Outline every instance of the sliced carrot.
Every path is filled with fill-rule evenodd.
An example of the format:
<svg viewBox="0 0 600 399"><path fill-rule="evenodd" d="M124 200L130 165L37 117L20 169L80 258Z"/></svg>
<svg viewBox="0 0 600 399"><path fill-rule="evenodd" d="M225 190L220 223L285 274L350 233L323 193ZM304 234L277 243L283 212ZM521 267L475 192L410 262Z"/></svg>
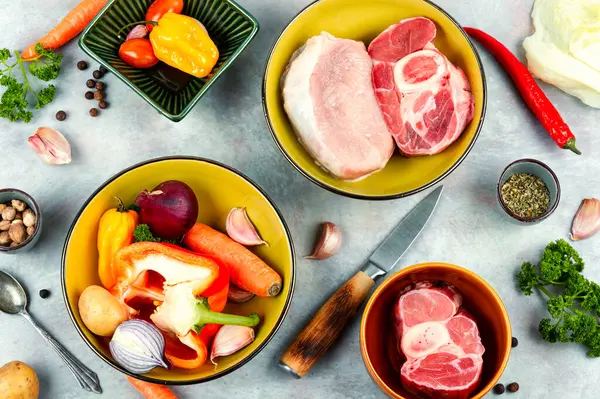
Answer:
<svg viewBox="0 0 600 399"><path fill-rule="evenodd" d="M83 0L74 8L45 36L27 48L22 54L22 58L25 60L33 58L38 55L35 50L35 45L40 42L43 48L54 50L65 44L82 32L85 28L107 3L109 0Z"/></svg>
<svg viewBox="0 0 600 399"><path fill-rule="evenodd" d="M189 249L211 257L227 266L230 271L232 283L245 290L262 297L274 297L280 292L282 285L281 276L257 256L242 245L234 241L224 234L200 223L196 223L185 236L184 243Z"/></svg>
<svg viewBox="0 0 600 399"><path fill-rule="evenodd" d="M128 376L127 379L146 399L178 399L177 397L168 387L139 380L132 377Z"/></svg>

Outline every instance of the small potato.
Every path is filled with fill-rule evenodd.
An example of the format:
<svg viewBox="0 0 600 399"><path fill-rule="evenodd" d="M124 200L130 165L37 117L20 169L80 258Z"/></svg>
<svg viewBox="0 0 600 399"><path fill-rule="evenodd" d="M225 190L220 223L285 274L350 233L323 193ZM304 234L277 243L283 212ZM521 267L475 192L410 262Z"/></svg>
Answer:
<svg viewBox="0 0 600 399"><path fill-rule="evenodd" d="M117 327L128 318L127 312L123 305L105 289L102 287L93 285L86 288L81 295L78 304L79 312L83 322L90 331L99 336L112 336Z"/></svg>
<svg viewBox="0 0 600 399"><path fill-rule="evenodd" d="M13 361L0 368L0 398L5 399L37 399L39 395L39 382L35 371L25 363L17 361Z"/></svg>

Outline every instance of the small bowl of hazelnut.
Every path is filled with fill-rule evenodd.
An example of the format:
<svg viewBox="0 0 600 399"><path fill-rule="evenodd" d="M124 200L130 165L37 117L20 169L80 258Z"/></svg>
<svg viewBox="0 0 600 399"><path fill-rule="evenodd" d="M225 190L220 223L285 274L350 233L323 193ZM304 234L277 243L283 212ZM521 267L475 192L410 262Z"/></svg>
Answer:
<svg viewBox="0 0 600 399"><path fill-rule="evenodd" d="M37 242L40 235L42 224L42 220L40 210L37 204L29 194L17 189L9 188L7 189L0 189L0 252L11 254L29 251Z"/></svg>

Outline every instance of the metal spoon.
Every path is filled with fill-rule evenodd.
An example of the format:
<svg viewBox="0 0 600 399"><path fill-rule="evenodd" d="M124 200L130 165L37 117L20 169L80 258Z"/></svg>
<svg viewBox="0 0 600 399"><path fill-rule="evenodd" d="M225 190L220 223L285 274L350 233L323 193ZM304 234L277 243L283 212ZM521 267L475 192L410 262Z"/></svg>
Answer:
<svg viewBox="0 0 600 399"><path fill-rule="evenodd" d="M42 336L57 352L63 360L77 380L81 388L95 393L102 394L102 389L97 375L78 360L67 350L44 330L29 314L26 309L27 303L27 296L21 284L12 276L0 270L0 311L11 315L19 314L26 318L36 329Z"/></svg>

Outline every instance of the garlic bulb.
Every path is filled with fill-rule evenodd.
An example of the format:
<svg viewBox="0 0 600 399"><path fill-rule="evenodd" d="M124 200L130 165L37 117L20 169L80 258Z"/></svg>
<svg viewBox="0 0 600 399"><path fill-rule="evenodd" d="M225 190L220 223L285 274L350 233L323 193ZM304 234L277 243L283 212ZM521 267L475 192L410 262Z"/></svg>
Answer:
<svg viewBox="0 0 600 399"><path fill-rule="evenodd" d="M28 138L28 145L35 151L39 158L49 164L54 165L69 164L71 161L71 150L69 142L66 139L61 133L54 129L46 127L40 127L35 131L33 135Z"/></svg>
<svg viewBox="0 0 600 399"><path fill-rule="evenodd" d="M575 241L585 239L597 233L600 229L600 200L593 198L589 198L583 200L574 218L572 226L571 239Z"/></svg>
<svg viewBox="0 0 600 399"><path fill-rule="evenodd" d="M314 251L312 255L308 256L307 259L322 260L330 257L338 251L342 244L342 234L340 229L334 224L330 222L324 222L321 234Z"/></svg>
<svg viewBox="0 0 600 399"><path fill-rule="evenodd" d="M215 337L212 346L210 358L211 362L215 365L214 358L232 354L242 349L254 341L255 335L254 330L250 327L234 325L225 325L220 328Z"/></svg>
<svg viewBox="0 0 600 399"><path fill-rule="evenodd" d="M164 357L165 345L165 339L161 332L152 324L143 320L135 319L122 322L116 330L109 345L110 351L115 361L128 371L137 374L144 374L159 366L169 369L170 365Z"/></svg>
<svg viewBox="0 0 600 399"><path fill-rule="evenodd" d="M267 244L260 236L247 215L246 208L233 208L229 213L226 220L226 231L230 238L239 243L246 246L253 246Z"/></svg>

